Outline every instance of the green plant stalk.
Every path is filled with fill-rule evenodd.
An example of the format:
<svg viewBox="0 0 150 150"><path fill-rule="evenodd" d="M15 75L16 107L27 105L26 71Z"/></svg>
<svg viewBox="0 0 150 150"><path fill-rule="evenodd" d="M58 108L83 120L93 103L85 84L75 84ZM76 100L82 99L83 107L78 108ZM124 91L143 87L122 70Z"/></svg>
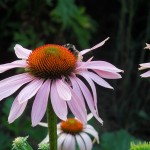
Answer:
<svg viewBox="0 0 150 150"><path fill-rule="evenodd" d="M47 119L48 127L49 141L50 150L57 150L57 118L52 106L50 98L48 101L47 110Z"/></svg>

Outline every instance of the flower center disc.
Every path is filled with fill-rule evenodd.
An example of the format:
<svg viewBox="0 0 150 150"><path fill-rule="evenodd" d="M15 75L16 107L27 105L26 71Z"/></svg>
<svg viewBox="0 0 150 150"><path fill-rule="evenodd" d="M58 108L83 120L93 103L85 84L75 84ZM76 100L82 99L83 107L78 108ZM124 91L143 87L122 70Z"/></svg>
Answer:
<svg viewBox="0 0 150 150"><path fill-rule="evenodd" d="M67 121L62 121L61 124L61 128L64 132L72 134L75 134L81 132L83 129L83 124L79 121L76 119L72 118L68 118Z"/></svg>
<svg viewBox="0 0 150 150"><path fill-rule="evenodd" d="M67 76L75 69L76 59L74 55L66 48L62 46L52 44L48 44L37 48L29 55L28 62L28 72L37 77L44 78L56 79L61 77L62 76Z"/></svg>

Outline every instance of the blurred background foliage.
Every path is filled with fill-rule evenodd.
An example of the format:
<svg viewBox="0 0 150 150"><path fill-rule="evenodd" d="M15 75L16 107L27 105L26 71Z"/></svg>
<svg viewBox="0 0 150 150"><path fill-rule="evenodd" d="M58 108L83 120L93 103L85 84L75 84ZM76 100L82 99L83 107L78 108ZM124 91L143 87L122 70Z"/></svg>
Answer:
<svg viewBox="0 0 150 150"><path fill-rule="evenodd" d="M99 150L100 148L103 150L114 150L125 150L129 149L130 141L150 141L150 86L150 79L141 79L139 75L142 73L138 71L139 63L149 62L150 54L148 50L144 50L145 42L150 43L150 0L37 0L30 1L24 0L4 0L0 2L0 64L17 60L13 50L14 45L18 43L29 49L33 49L40 45L47 43L65 44L70 43L75 44L78 50L84 49L94 45L103 40L109 36L110 40L101 48L88 54L85 60L90 56L95 56L95 60L99 59L108 61L120 68L124 70L123 79L115 81L109 81L114 86L115 90L113 91L99 87L97 88L98 98L98 106L100 114L104 121L104 125L102 127L95 119L90 123L94 125L99 132L100 140L100 145L95 145L94 150ZM7 119L11 105L16 93L14 95L2 101L0 107L0 150L6 150L10 149L12 141L16 136L25 136L29 135L29 139L32 146L36 149L36 145L45 137L47 130L40 127L31 128L30 116L32 101L23 115L16 121L10 125L8 124ZM23 71L21 69L8 71L0 75L0 79L3 79L17 72L18 73Z"/></svg>

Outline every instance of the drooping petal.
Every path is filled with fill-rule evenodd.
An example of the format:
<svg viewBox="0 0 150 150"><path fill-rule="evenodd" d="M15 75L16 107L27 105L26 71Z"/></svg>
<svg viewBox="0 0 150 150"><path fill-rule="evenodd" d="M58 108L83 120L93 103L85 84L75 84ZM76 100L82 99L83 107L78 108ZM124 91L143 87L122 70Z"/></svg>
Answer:
<svg viewBox="0 0 150 150"><path fill-rule="evenodd" d="M83 140L80 135L75 135L77 143L79 147L79 150L86 150L86 147Z"/></svg>
<svg viewBox="0 0 150 150"><path fill-rule="evenodd" d="M43 122L40 122L37 124L43 127L48 127L48 124Z"/></svg>
<svg viewBox="0 0 150 150"><path fill-rule="evenodd" d="M72 93L72 97L71 101L67 101L68 104L70 109L76 118L77 118L85 125L87 122L87 113L85 109L84 109L80 103L79 97L75 94L73 90L71 91Z"/></svg>
<svg viewBox="0 0 150 150"><path fill-rule="evenodd" d="M19 58L23 59L27 59L29 55L32 51L22 47L21 45L17 44L16 44L14 48L16 56Z"/></svg>
<svg viewBox="0 0 150 150"><path fill-rule="evenodd" d="M113 87L103 79L99 76L92 72L87 71L86 74L88 76L94 81L101 86L104 86L102 87L113 89Z"/></svg>
<svg viewBox="0 0 150 150"><path fill-rule="evenodd" d="M57 80L56 81L56 88L59 95L61 99L66 100L66 101L71 100L71 92L67 85L61 80L59 79Z"/></svg>
<svg viewBox="0 0 150 150"><path fill-rule="evenodd" d="M83 55L90 51L98 48L105 44L105 43L109 38L110 37L107 38L103 41L101 42L89 49L87 49L80 51L80 54Z"/></svg>
<svg viewBox="0 0 150 150"><path fill-rule="evenodd" d="M99 70L94 69L93 71L94 71L100 76L103 78L110 79L118 79L122 78L120 74L115 72L110 72Z"/></svg>
<svg viewBox="0 0 150 150"><path fill-rule="evenodd" d="M19 104L17 97L16 98L13 103L11 107L10 113L8 118L8 122L11 123L15 120L20 116L21 116L21 115L24 111L26 107L28 101L25 102L21 104Z"/></svg>
<svg viewBox="0 0 150 150"><path fill-rule="evenodd" d="M81 103L82 107L85 111L86 112L87 112L84 99L83 95L79 86L76 81L73 77L70 77L70 81L71 81L73 88L74 93L75 92L79 99L78 98L80 105Z"/></svg>
<svg viewBox="0 0 150 150"><path fill-rule="evenodd" d="M86 146L86 150L92 150L92 142L90 138L87 134L82 132L81 134L80 132L80 134L84 141Z"/></svg>
<svg viewBox="0 0 150 150"><path fill-rule="evenodd" d="M144 73L140 75L140 76L144 78L149 77L150 77L150 71L148 71Z"/></svg>
<svg viewBox="0 0 150 150"><path fill-rule="evenodd" d="M22 74L16 75L5 79L0 81L0 100L1 100L9 96L19 89L21 86L33 80L34 78L27 74L28 73L24 73Z"/></svg>
<svg viewBox="0 0 150 150"><path fill-rule="evenodd" d="M18 100L20 104L23 103L33 97L37 92L43 83L43 79L36 79L38 78L35 79L31 82L24 88L22 89L18 96Z"/></svg>
<svg viewBox="0 0 150 150"><path fill-rule="evenodd" d="M40 88L36 95L35 99L33 103L31 115L32 121L32 126L35 126L40 122L44 115L46 111L47 105L48 100L50 91L50 80L48 80L50 79L46 80Z"/></svg>
<svg viewBox="0 0 150 150"><path fill-rule="evenodd" d="M78 77L76 81L78 82L78 83L84 96L89 107L89 108L96 119L102 124L103 124L103 122L101 118L100 119L96 113L96 111L94 107L94 104L92 96L90 92L84 83L83 83Z"/></svg>
<svg viewBox="0 0 150 150"><path fill-rule="evenodd" d="M57 146L58 144L58 150L62 150L62 146L65 139L67 135L68 134L62 133L58 138L57 144L58 142Z"/></svg>
<svg viewBox="0 0 150 150"><path fill-rule="evenodd" d="M93 130L88 128L84 129L83 130L83 131L93 136L97 141L97 143L99 143L99 139L97 131L94 129Z"/></svg>
<svg viewBox="0 0 150 150"><path fill-rule="evenodd" d="M8 70L15 68L26 68L27 65L26 60L15 60L17 61L13 61L13 62L0 65L0 73L2 73Z"/></svg>
<svg viewBox="0 0 150 150"><path fill-rule="evenodd" d="M67 118L68 111L66 101L65 101L61 98L60 98L56 88L56 83L54 80L52 83L50 95L51 99L51 101L54 111L58 117L62 120L66 120Z"/></svg>
<svg viewBox="0 0 150 150"><path fill-rule="evenodd" d="M63 149L66 150L75 150L76 146L75 148L75 137L73 135L69 134L68 133L64 141L63 145Z"/></svg>
<svg viewBox="0 0 150 150"><path fill-rule="evenodd" d="M80 75L84 77L86 79L90 86L92 90L94 101L95 107L98 114L97 102L97 99L96 88L93 82L86 73L87 72L83 73L85 72L81 72Z"/></svg>
<svg viewBox="0 0 150 150"><path fill-rule="evenodd" d="M87 115L87 121L91 120L93 116L93 114L91 113Z"/></svg>

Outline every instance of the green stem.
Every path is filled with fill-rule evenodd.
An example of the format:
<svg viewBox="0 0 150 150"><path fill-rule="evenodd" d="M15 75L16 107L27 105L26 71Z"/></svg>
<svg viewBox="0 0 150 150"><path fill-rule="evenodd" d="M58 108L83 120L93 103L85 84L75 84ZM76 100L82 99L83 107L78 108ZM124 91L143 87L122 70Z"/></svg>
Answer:
<svg viewBox="0 0 150 150"><path fill-rule="evenodd" d="M49 98L47 108L47 118L48 126L49 140L50 150L57 150L57 118L52 106L51 101Z"/></svg>

